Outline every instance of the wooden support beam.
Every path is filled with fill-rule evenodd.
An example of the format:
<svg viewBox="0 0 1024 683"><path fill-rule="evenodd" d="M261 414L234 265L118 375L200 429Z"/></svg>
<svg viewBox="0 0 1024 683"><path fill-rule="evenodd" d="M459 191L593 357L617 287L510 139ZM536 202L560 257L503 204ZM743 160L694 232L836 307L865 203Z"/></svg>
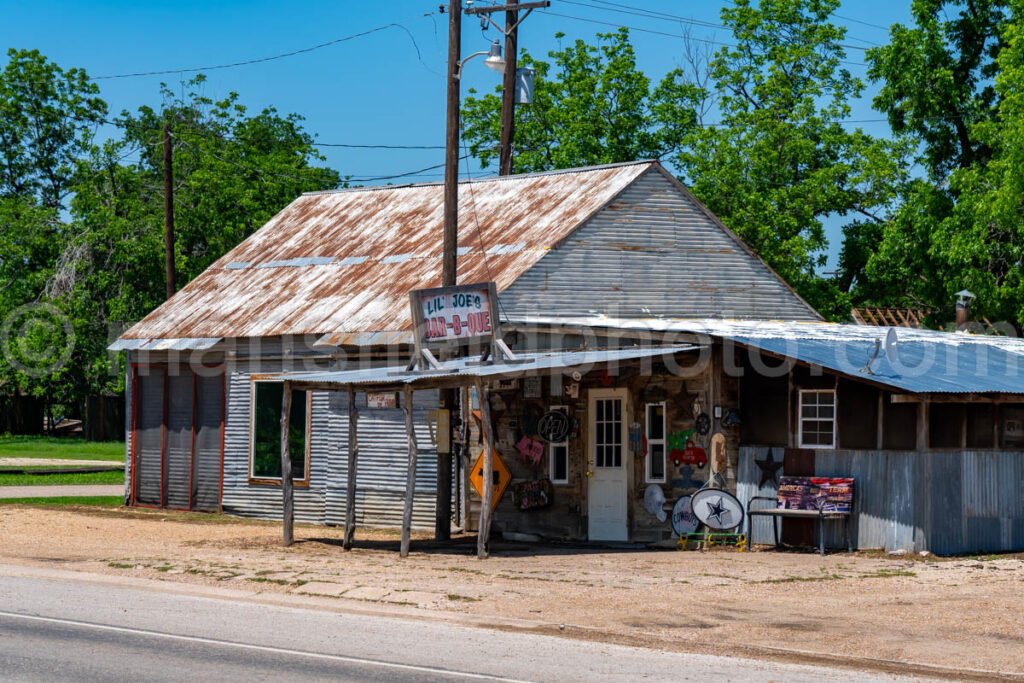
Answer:
<svg viewBox="0 0 1024 683"><path fill-rule="evenodd" d="M877 416L876 439L876 446L877 450L882 450L884 446L884 439L885 417L884 413L885 405L885 392L879 391L878 395Z"/></svg>
<svg viewBox="0 0 1024 683"><path fill-rule="evenodd" d="M488 549L492 512L493 455L495 446L491 418L488 392L481 378L477 377L476 384L480 404L481 418L484 441L482 481L483 480L480 521L478 527L478 558L485 560L488 556Z"/></svg>
<svg viewBox="0 0 1024 683"><path fill-rule="evenodd" d="M917 404L917 422L916 445L916 450L920 452L926 451L929 446L929 418L928 402L922 401Z"/></svg>
<svg viewBox="0 0 1024 683"><path fill-rule="evenodd" d="M413 418L413 391L411 385L406 385L403 389L403 408L406 426L408 443L408 466L407 479L401 536L400 556L404 558L408 556L411 538L411 529L414 498L417 452L417 446Z"/></svg>
<svg viewBox="0 0 1024 683"><path fill-rule="evenodd" d="M294 523L294 493L292 477L292 465L289 446L289 432L292 398L291 382L285 381L283 385L282 405L280 429L281 429L280 446L281 472L281 484L283 500L283 546L291 546L294 539L293 531Z"/></svg>
<svg viewBox="0 0 1024 683"><path fill-rule="evenodd" d="M348 411L349 415L348 436L348 452L346 502L345 529L343 544L343 550L351 550L354 541L355 525L355 507L358 453L358 434L357 429L358 413L354 386L348 385Z"/></svg>
<svg viewBox="0 0 1024 683"><path fill-rule="evenodd" d="M893 394L890 399L892 403L918 403L922 402L935 403L997 403L1005 401L1014 401L1019 402L1023 399L1019 396L1003 394L985 395L961 393L959 394Z"/></svg>

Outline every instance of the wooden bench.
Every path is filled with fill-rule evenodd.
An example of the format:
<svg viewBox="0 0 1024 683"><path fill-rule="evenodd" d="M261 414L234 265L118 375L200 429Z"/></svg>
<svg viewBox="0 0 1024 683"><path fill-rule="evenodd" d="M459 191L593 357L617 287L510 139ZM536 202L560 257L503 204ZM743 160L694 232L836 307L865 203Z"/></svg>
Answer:
<svg viewBox="0 0 1024 683"><path fill-rule="evenodd" d="M853 551L849 529L849 521L852 514L854 478L805 477L783 476L779 480L777 497L755 496L747 503L747 538L752 540L752 517L757 516L767 516L772 519L773 533L776 547L780 546L778 518L799 518L816 520L820 554L824 555L825 550L824 535L824 521L829 520L843 520L848 551ZM776 504L774 508L751 509L755 501L770 501Z"/></svg>

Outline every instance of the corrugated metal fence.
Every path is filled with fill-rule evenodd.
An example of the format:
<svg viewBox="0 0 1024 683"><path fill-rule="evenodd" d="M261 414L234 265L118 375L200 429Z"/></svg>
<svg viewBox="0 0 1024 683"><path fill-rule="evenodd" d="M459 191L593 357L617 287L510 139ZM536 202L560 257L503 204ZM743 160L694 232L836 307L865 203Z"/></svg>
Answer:
<svg viewBox="0 0 1024 683"><path fill-rule="evenodd" d="M938 554L951 554L1024 550L1024 451L934 451L930 452L815 450L815 476L855 477L855 513L851 523L851 533L856 548L905 549L909 551L929 550ZM745 506L757 489L760 472L754 461L766 457L767 447L741 447L737 496ZM765 518L756 518L751 533L753 543L771 543L771 523ZM766 485L756 495L775 496L775 489ZM840 546L839 530L833 530L832 544ZM774 448L775 458L780 459L783 448Z"/></svg>

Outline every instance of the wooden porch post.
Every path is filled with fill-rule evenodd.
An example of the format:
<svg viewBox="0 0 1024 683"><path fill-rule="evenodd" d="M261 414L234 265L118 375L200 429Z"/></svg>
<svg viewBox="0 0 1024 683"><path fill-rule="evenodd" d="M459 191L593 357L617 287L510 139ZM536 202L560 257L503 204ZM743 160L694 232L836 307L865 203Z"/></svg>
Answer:
<svg viewBox="0 0 1024 683"><path fill-rule="evenodd" d="M480 404L482 428L484 440L482 481L483 481L480 519L478 527L478 558L485 560L488 556L488 543L490 531L492 513L493 465L494 439L491 422L488 391L484 386L482 379L478 377L476 381L476 385Z"/></svg>
<svg viewBox="0 0 1024 683"><path fill-rule="evenodd" d="M294 496L292 476L292 466L289 448L289 432L292 397L291 383L284 380L282 401L280 454L281 462L281 484L283 500L283 545L287 547L293 544L294 508Z"/></svg>
<svg viewBox="0 0 1024 683"><path fill-rule="evenodd" d="M355 391L353 385L348 385L348 409L349 413L347 480L345 529L343 547L346 551L351 549L354 541L355 523L355 506L358 448L358 435L357 431L358 411L355 402Z"/></svg>
<svg viewBox="0 0 1024 683"><path fill-rule="evenodd" d="M917 405L917 420L916 451L923 452L929 448L929 413L927 400L922 396Z"/></svg>
<svg viewBox="0 0 1024 683"><path fill-rule="evenodd" d="M406 425L408 442L408 465L407 480L401 537L400 556L404 558L409 552L414 497L417 451L417 447L413 419L413 391L411 386L406 385L403 391L403 407Z"/></svg>

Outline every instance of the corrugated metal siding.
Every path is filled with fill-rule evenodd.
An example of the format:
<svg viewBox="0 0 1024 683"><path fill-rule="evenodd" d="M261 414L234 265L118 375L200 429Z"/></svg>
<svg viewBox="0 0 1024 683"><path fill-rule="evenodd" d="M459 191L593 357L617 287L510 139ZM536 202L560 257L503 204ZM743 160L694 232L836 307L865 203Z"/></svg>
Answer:
<svg viewBox="0 0 1024 683"><path fill-rule="evenodd" d="M815 453L815 474L819 476L846 476L855 478L855 515L850 527L857 547L932 551L940 555L1024 550L1024 452L976 451L933 451L922 453L903 451L868 451L822 450ZM746 504L759 472L753 464L754 458L762 458L767 449L762 447L742 447L740 455L739 498ZM755 526L754 541L760 543L772 542ZM840 540L836 531L828 541L839 546Z"/></svg>
<svg viewBox="0 0 1024 683"><path fill-rule="evenodd" d="M137 502L152 505L161 505L161 467L164 377L162 371L146 376L140 375L137 379L137 387L139 394L137 403L140 413L136 419L138 444L136 446L136 471L134 475Z"/></svg>
<svg viewBox="0 0 1024 683"><path fill-rule="evenodd" d="M607 206L516 280L501 296L503 306L511 318L559 311L559 315L585 315L599 313L621 318L654 317L712 318L721 317L764 319L810 320L821 319L758 259L712 221L694 202L654 168L638 179Z"/></svg>
<svg viewBox="0 0 1024 683"><path fill-rule="evenodd" d="M776 497L776 489L767 485L758 489L761 473L755 463L755 459L764 459L769 448L741 448L738 465L737 480L737 498L742 503L745 514L752 496ZM749 519L750 543L763 544L770 544L774 543L771 518L760 516ZM776 447L772 449L774 461L782 461L784 448ZM752 509L761 509L773 507L769 501L757 501ZM782 476L785 472L780 468L777 476ZM781 525L779 531L781 538Z"/></svg>
<svg viewBox="0 0 1024 683"><path fill-rule="evenodd" d="M224 377L219 375L209 377L197 375L195 379L197 386L196 397L197 401L194 449L193 492L193 509L205 511L215 511L220 508L221 445Z"/></svg>
<svg viewBox="0 0 1024 683"><path fill-rule="evenodd" d="M185 371L167 377L167 404L166 408L167 424L165 463L166 506L185 510L190 504L192 457L193 380L192 372Z"/></svg>
<svg viewBox="0 0 1024 683"><path fill-rule="evenodd" d="M403 413L399 410L370 410L365 407L365 396L358 394L356 403L362 405L358 427L360 447L356 505L358 524L369 526L399 526L402 514L407 466L407 447ZM343 524L347 481L347 396L342 392L313 392L309 488L296 488L295 501L296 519L305 522ZM237 368L229 373L228 411L225 438L223 511L235 514L279 519L282 500L279 487L249 484L250 372ZM419 528L433 528L436 486L436 450L432 446L428 424L428 412L436 408L437 396L435 391L416 392L415 415L419 452L413 526ZM271 372L268 362L263 362L264 372Z"/></svg>

